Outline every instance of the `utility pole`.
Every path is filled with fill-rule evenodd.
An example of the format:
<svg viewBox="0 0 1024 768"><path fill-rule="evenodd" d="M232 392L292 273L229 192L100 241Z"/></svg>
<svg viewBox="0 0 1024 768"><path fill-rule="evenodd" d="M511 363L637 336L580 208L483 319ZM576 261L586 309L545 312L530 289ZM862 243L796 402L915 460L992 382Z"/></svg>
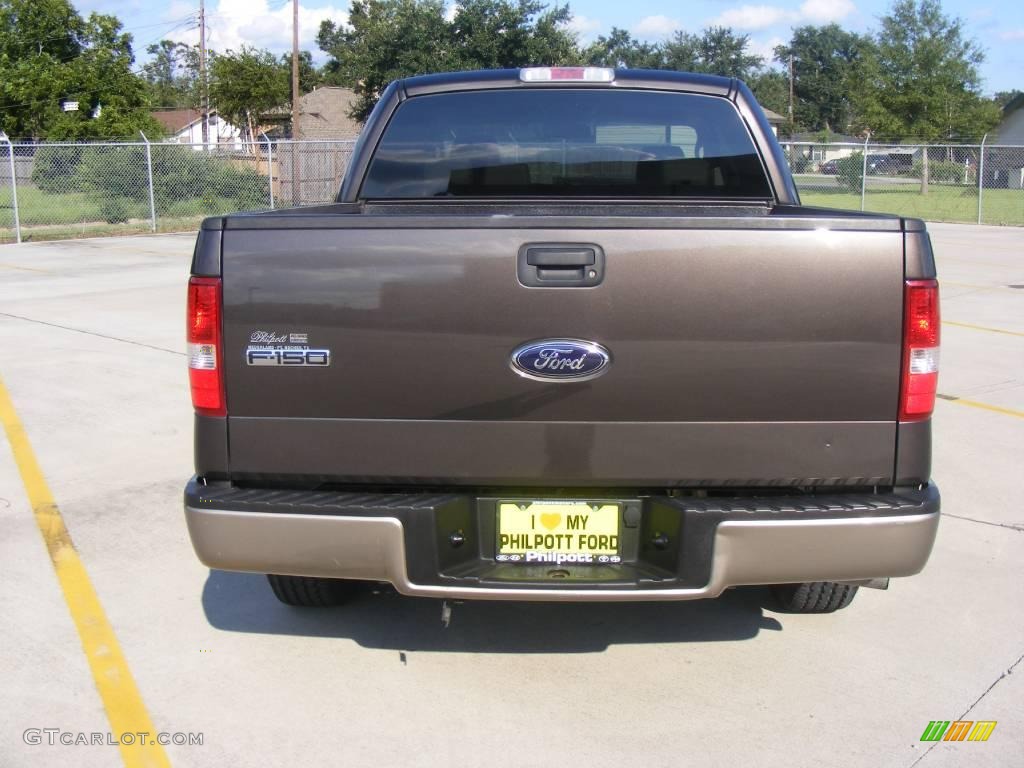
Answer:
<svg viewBox="0 0 1024 768"><path fill-rule="evenodd" d="M792 52L789 56L789 97L788 114L790 126L790 136L792 137L795 131L794 112L794 65Z"/></svg>
<svg viewBox="0 0 1024 768"><path fill-rule="evenodd" d="M205 0L200 0L199 11L200 82L200 105L202 140L204 151L208 146L209 139L208 100L208 89L206 51Z"/></svg>
<svg viewBox="0 0 1024 768"><path fill-rule="evenodd" d="M292 112L291 116L292 128L292 201L294 205L300 205L302 201L300 189L301 182L297 142L300 138L299 113L299 99L300 95L299 86L299 36L298 31L299 11L298 0L293 0L292 70L291 75Z"/></svg>

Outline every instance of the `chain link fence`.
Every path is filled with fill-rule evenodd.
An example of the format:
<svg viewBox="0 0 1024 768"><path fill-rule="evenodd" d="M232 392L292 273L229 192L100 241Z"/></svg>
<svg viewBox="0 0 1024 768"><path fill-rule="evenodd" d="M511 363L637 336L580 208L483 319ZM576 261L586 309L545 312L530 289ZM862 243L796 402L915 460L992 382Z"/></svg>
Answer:
<svg viewBox="0 0 1024 768"><path fill-rule="evenodd" d="M274 141L265 139L239 151L234 146L139 142L103 143L0 143L0 243L130 233L186 231L196 229L204 216L331 202L337 194L355 142L351 141Z"/></svg>
<svg viewBox="0 0 1024 768"><path fill-rule="evenodd" d="M802 202L807 205L890 213L930 220L1024 226L1024 146L988 145L781 142L801 195Z"/></svg>
<svg viewBox="0 0 1024 768"><path fill-rule="evenodd" d="M112 234L194 230L205 216L330 202L335 198L352 153L354 141L277 141L265 138L238 151L234 146L139 142L113 143L0 143L0 243ZM1024 146L784 142L783 147L805 205L894 213L928 220L1024 226Z"/></svg>

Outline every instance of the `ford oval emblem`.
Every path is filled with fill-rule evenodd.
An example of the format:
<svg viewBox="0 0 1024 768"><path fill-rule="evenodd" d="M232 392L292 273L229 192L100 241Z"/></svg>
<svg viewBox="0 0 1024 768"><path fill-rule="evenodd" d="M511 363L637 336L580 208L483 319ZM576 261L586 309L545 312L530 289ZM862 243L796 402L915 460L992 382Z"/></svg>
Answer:
<svg viewBox="0 0 1024 768"><path fill-rule="evenodd" d="M528 378L544 381L578 381L592 379L603 374L611 363L610 353L601 345L591 341L559 338L530 342L519 347L512 353L511 364L512 369L519 374Z"/></svg>

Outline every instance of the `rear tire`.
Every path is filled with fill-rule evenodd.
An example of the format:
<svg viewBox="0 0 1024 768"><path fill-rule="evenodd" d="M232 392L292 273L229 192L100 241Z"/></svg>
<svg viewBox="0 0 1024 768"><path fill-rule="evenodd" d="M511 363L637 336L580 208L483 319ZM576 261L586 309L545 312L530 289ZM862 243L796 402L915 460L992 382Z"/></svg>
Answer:
<svg viewBox="0 0 1024 768"><path fill-rule="evenodd" d="M858 586L827 582L807 582L807 583L775 585L771 587L774 598L783 611L791 613L830 613L848 606L852 601L858 590Z"/></svg>
<svg viewBox="0 0 1024 768"><path fill-rule="evenodd" d="M299 607L325 607L338 605L347 602L355 592L358 586L358 582L336 579L268 574L267 578L274 593L278 600L287 605Z"/></svg>

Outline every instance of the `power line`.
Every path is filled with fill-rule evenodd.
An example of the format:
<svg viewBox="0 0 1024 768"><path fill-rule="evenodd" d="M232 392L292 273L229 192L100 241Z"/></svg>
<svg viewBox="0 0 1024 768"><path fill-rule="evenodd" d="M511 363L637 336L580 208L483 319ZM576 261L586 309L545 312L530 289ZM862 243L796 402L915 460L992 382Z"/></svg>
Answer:
<svg viewBox="0 0 1024 768"><path fill-rule="evenodd" d="M142 25L135 25L131 27L121 27L121 32L128 32L157 27L169 26L173 26L190 19L197 13L193 11L188 16L173 20L168 20L157 23ZM19 43L37 46L42 43L54 40L61 40L70 37L76 36L77 32L69 30L61 34L42 38L36 38L29 40L22 38L17 38Z"/></svg>
<svg viewBox="0 0 1024 768"><path fill-rule="evenodd" d="M148 47L150 45L181 28L192 21L192 17L185 17L185 19L168 30L155 37L141 43L139 45ZM60 64L65 64L76 60L83 57L96 50L107 50L109 49L86 48L71 56L61 59L54 58L49 54L44 54L50 56L53 63ZM138 46L133 45L133 54L135 50ZM43 54L37 54L37 56L42 56Z"/></svg>

